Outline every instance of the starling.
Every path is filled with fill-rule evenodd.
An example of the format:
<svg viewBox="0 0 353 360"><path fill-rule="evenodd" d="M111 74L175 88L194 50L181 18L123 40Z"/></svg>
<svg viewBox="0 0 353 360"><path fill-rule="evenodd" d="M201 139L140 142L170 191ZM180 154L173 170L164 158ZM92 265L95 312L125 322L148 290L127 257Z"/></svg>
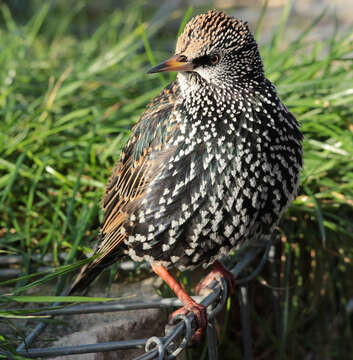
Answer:
<svg viewBox="0 0 353 360"><path fill-rule="evenodd" d="M301 134L297 120L281 102L275 88L265 76L262 62L256 42L246 23L219 11L213 10L195 17L189 22L178 39L174 56L151 69L149 73L177 71L177 78L152 101L133 130L107 184L102 203L104 217L94 260L84 267L71 288L71 292L84 288L107 266L126 254L136 261L148 261L155 272L165 280L182 302L185 310L194 312L201 332L207 321L205 308L188 296L168 272L166 268L175 267L182 270L215 264L219 272L219 259L236 250L246 241L251 245L260 246L267 243L282 214L297 192L302 161Z"/></svg>

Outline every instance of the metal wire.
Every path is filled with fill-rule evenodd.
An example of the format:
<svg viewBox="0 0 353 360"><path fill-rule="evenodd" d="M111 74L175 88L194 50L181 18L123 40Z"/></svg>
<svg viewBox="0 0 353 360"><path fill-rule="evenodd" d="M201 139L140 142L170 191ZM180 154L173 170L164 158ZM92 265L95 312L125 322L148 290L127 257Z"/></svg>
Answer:
<svg viewBox="0 0 353 360"><path fill-rule="evenodd" d="M250 323L250 311L248 301L248 297L247 286L241 286L239 294L239 298L241 313L241 320L243 337L244 353L244 360L253 360L252 345L252 341Z"/></svg>
<svg viewBox="0 0 353 360"><path fill-rule="evenodd" d="M158 355L158 360L162 360L164 359L164 355L165 349L164 345L161 339L155 336L149 338L146 343L145 346L145 351L148 352L151 350L151 345L155 345L156 349L157 347Z"/></svg>
<svg viewBox="0 0 353 360"><path fill-rule="evenodd" d="M25 340L17 349L18 355L29 358L63 356L71 354L79 354L120 350L141 348L145 348L146 353L135 359L138 360L161 359L175 359L178 354L183 351L190 341L192 333L192 325L195 321L193 312L186 315L180 315L174 319L174 324L167 326L164 337L158 337L154 336L148 339L144 339L121 341L73 346L46 348L29 348L30 345L45 327L42 323L38 324ZM78 305L60 309L40 311L36 314L52 316L59 315L87 314L89 313L122 311L153 308L165 308L182 306L182 302L175 298L144 302L83 305ZM228 286L225 280L221 277L220 281L215 280L210 286L211 292L206 296L195 296L193 299L207 308L208 316L207 332L208 350L208 355L209 359L218 360L217 345L217 339L214 321L215 315L222 310L225 305L228 294ZM261 249L252 248L246 253L243 258L231 271L236 277L255 259ZM270 242L260 262L260 263L252 274L237 281L237 283L244 283L248 281L258 274L265 262L267 258L270 246ZM244 297L242 301L247 301ZM56 307L60 304L56 303Z"/></svg>
<svg viewBox="0 0 353 360"><path fill-rule="evenodd" d="M175 357L184 350L189 342L191 335L192 328L191 327L191 319L185 315L183 314L179 314L181 315L178 315L173 319L175 322L179 320L183 321L185 328L185 333L184 337L177 348L177 349L172 352L168 358L169 359L177 358Z"/></svg>
<svg viewBox="0 0 353 360"><path fill-rule="evenodd" d="M215 322L214 318L213 318L208 321L207 326L207 335L208 349L208 353L209 359L216 360L218 360L218 352L217 339L217 335L215 326Z"/></svg>

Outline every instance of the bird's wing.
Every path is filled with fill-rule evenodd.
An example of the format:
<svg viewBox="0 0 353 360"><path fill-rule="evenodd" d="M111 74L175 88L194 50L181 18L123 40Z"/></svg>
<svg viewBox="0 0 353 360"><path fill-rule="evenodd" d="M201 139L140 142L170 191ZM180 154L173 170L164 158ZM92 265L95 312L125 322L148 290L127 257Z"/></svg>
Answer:
<svg viewBox="0 0 353 360"><path fill-rule="evenodd" d="M127 236L124 226L135 209L139 205L151 183L173 150L172 146L165 150L166 136L174 131L175 123L172 118L172 110L174 109L177 97L177 86L172 82L158 96L154 98L133 129L130 137L117 163L107 184L102 201L104 216L95 252L96 258L83 268L70 289L70 293L81 290L86 286L106 267L113 263L121 253L119 245Z"/></svg>
<svg viewBox="0 0 353 360"><path fill-rule="evenodd" d="M102 202L102 207L104 211L104 217L101 228L101 241L98 245L97 250L101 255L111 254L124 239L126 235L125 229L122 225L129 220L129 217L141 203L152 181L158 174L173 151L173 146L166 149L165 144L169 133L173 133L176 125L172 118L172 111L175 106L177 94L177 87L173 82L161 92L151 103L147 109L142 115L138 123L134 128L119 160L115 167L106 187L105 193Z"/></svg>

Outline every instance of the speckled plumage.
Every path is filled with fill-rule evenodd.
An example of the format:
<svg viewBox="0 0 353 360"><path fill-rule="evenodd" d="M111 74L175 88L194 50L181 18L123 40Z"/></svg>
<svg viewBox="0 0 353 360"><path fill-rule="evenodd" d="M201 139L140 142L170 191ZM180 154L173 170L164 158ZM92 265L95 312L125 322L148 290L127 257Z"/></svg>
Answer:
<svg viewBox="0 0 353 360"><path fill-rule="evenodd" d="M100 256L83 269L75 286L80 287L88 278L93 277L125 251L136 261L146 260L167 267L172 265L184 270L200 265L207 266L237 248L246 240L254 244L268 241L283 212L296 194L302 162L301 135L297 121L280 100L273 85L265 77L262 63L256 43L246 24L219 11L211 11L194 18L189 22L177 42L176 51L179 66L189 70L179 72L176 80L165 88L151 103L136 125L107 185L102 204L105 214L96 251Z"/></svg>

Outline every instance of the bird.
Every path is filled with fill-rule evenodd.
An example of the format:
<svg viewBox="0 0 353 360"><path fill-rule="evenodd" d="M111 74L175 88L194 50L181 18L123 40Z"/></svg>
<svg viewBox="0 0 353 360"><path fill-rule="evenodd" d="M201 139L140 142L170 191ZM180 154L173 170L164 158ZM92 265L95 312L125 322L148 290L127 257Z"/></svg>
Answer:
<svg viewBox="0 0 353 360"><path fill-rule="evenodd" d="M167 283L184 305L183 311L195 313L197 332L200 337L207 323L206 309L191 298L167 270L174 267L181 271L214 265L214 271L228 275L220 260L247 242L252 246L262 246L268 243L283 213L297 193L302 165L302 135L298 121L279 98L275 86L266 78L263 64L256 41L247 23L218 10L211 10L190 19L177 41L175 55L151 69L148 73L177 72L176 79L168 85L149 104L134 127L107 183L102 201L104 215L93 260L84 266L71 287L70 293L84 289L105 268L126 255L136 262L146 261L151 264L153 271Z"/></svg>

